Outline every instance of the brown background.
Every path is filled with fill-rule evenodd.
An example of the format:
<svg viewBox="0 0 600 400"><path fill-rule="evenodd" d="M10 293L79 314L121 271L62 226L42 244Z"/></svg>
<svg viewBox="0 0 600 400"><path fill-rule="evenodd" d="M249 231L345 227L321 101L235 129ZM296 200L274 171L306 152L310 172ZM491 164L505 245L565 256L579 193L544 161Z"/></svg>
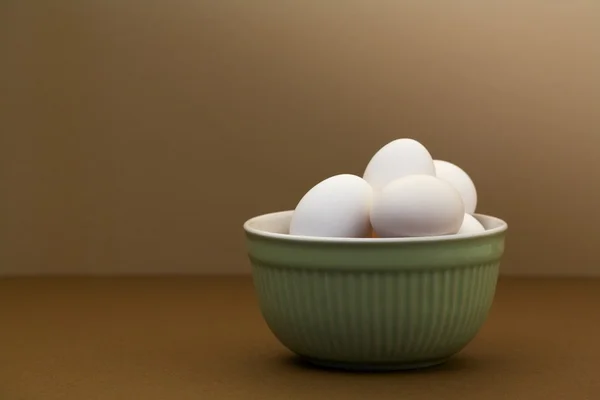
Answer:
<svg viewBox="0 0 600 400"><path fill-rule="evenodd" d="M0 273L248 273L240 224L255 214L292 208L303 193L321 179L342 172L361 174L371 155L386 142L399 137L413 137L424 143L436 158L449 159L465 168L478 184L481 211L505 218L511 226L503 272L525 274L598 274L600 223L600 2L528 0L510 1L372 1L186 0L32 1L3 0L0 9Z"/></svg>

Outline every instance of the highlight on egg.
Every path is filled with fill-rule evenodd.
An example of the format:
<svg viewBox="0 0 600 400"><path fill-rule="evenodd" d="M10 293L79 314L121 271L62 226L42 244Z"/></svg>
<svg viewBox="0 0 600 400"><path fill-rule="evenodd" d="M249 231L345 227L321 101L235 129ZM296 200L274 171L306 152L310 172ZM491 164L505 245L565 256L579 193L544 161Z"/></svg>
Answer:
<svg viewBox="0 0 600 400"><path fill-rule="evenodd" d="M341 174L323 180L308 191L302 198L297 205L292 216L289 233L293 235L328 237L339 237L356 238L371 237L370 213L372 204L373 191L370 185L363 179L355 175L347 174Z"/></svg>
<svg viewBox="0 0 600 400"><path fill-rule="evenodd" d="M465 207L466 213L473 214L476 210L478 198L476 188L470 176L461 168L449 162L441 160L434 160L434 164L437 177L451 184L460 194L463 200Z"/></svg>
<svg viewBox="0 0 600 400"><path fill-rule="evenodd" d="M375 194L370 219L376 235L383 238L396 237L420 237L455 234L459 231L464 219L465 209L461 196L453 186L442 180L430 175L410 175L393 181L384 187L380 193Z"/></svg>
<svg viewBox="0 0 600 400"><path fill-rule="evenodd" d="M432 156L426 148L416 140L407 138L401 138L393 141L385 145L371 158L364 172L363 177L373 188L374 191L381 191L386 185L395 180L410 175L428 175L435 176L435 169Z"/></svg>

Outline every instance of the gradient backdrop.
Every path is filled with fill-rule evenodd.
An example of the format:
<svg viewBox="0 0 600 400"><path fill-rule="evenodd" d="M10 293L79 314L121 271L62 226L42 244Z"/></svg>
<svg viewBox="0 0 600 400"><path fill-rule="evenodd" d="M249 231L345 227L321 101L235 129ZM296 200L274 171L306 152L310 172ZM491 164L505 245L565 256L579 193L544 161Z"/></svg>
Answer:
<svg viewBox="0 0 600 400"><path fill-rule="evenodd" d="M600 1L495 0L413 1L149 0L3 1L0 7L0 274L69 273L248 273L241 224L255 214L292 208L307 189L330 175L347 172L361 174L371 155L389 140L411 136L425 144L436 158L449 159L466 169L479 186L480 210L506 219L510 226L504 274L600 275Z"/></svg>

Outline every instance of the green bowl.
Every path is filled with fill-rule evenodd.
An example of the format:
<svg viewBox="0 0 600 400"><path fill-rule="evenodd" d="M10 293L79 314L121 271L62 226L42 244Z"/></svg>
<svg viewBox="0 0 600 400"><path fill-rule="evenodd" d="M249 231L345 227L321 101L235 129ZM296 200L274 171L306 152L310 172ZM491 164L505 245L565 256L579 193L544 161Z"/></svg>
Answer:
<svg viewBox="0 0 600 400"><path fill-rule="evenodd" d="M311 363L326 367L360 370L414 369L442 363L465 347L476 335L486 319L495 293L500 261L503 254L507 224L498 218L482 215L474 215L487 230L481 233L415 238L325 238L288 235L288 230L293 210L254 217L244 224L254 283L262 315L271 331L285 347Z"/></svg>

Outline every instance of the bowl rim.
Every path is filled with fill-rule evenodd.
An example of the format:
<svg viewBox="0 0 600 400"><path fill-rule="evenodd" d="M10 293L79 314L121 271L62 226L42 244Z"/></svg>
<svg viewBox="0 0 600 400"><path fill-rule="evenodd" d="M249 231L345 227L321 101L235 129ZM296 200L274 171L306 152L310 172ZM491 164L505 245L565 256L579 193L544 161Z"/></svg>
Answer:
<svg viewBox="0 0 600 400"><path fill-rule="evenodd" d="M257 221L263 219L274 218L292 214L295 210L287 210L258 215L249 219L243 224L243 228L247 234L290 242L334 243L341 243L345 244L352 243L360 244L387 243L420 243L443 242L480 238L494 236L504 232L508 229L508 224L500 218L484 214L475 213L471 214L478 219L499 224L494 228L488 229L483 232L421 237L378 238L358 238L336 237L322 237L298 235L294 235L283 233L276 233L258 229L251 226Z"/></svg>

